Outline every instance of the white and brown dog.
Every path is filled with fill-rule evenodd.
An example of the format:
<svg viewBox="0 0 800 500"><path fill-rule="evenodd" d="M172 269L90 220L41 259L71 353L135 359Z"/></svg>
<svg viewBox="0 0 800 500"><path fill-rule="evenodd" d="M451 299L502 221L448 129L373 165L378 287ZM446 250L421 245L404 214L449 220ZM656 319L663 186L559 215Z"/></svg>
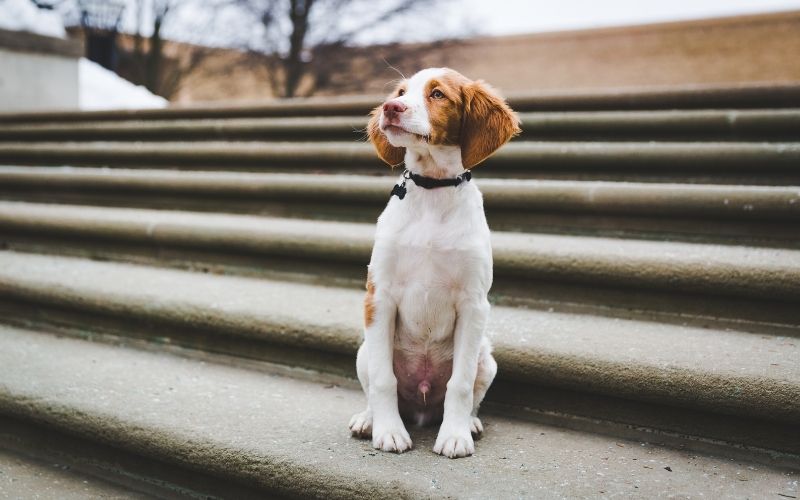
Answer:
<svg viewBox="0 0 800 500"><path fill-rule="evenodd" d="M497 368L486 332L490 306L486 296L492 284L492 249L481 194L468 171L488 157L520 130L517 116L490 87L447 68L430 68L402 81L384 103L373 111L367 132L381 159L393 166L404 162L406 168L378 222L368 276L365 304L365 339L357 355L357 374L369 401L366 410L353 416L349 425L352 435L372 438L373 447L386 451L403 452L413 446L403 421L423 425L442 421L433 451L454 458L474 453L473 437L484 430L477 416L478 407L495 376Z"/></svg>

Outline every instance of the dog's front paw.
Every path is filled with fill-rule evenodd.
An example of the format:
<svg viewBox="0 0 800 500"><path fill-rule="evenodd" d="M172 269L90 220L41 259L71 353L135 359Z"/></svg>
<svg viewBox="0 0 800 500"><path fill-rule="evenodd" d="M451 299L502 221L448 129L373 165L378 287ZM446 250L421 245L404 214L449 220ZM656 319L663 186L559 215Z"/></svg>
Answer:
<svg viewBox="0 0 800 500"><path fill-rule="evenodd" d="M464 428L463 430L449 429L444 426L440 430L433 451L436 453L452 458L465 457L474 454L474 442L469 428Z"/></svg>
<svg viewBox="0 0 800 500"><path fill-rule="evenodd" d="M401 422L399 425L382 429L374 428L372 444L374 448L379 449L383 451L390 452L402 453L412 448L412 442L410 436L404 427Z"/></svg>
<svg viewBox="0 0 800 500"><path fill-rule="evenodd" d="M372 413L369 409L356 414L350 419L349 428L353 437L368 438L372 436Z"/></svg>
<svg viewBox="0 0 800 500"><path fill-rule="evenodd" d="M470 431L474 438L480 438L484 430L481 420L477 417L471 417Z"/></svg>

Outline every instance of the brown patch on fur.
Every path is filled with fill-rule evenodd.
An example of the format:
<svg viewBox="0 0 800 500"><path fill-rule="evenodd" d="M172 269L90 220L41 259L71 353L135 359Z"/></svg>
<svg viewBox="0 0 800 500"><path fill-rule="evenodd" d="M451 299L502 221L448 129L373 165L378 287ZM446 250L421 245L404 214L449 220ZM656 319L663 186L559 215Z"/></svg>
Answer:
<svg viewBox="0 0 800 500"><path fill-rule="evenodd" d="M463 166L468 169L475 166L487 158L514 136L520 132L519 119L506 103L488 84L479 80L465 85L463 89L464 105L460 139Z"/></svg>
<svg viewBox="0 0 800 500"><path fill-rule="evenodd" d="M425 91L426 104L431 128L429 143L437 145L456 145L460 143L463 109L463 99L462 88L469 83L468 79L459 73L448 69L444 75L437 79L432 79L426 84ZM430 95L437 89L444 94L444 98L435 98Z"/></svg>
<svg viewBox="0 0 800 500"><path fill-rule="evenodd" d="M388 140L384 133L380 130L379 123L379 119L383 111L383 103L373 109L367 128L367 132L370 140L377 152L379 157L390 166L395 167L403 162L406 148L394 147ZM391 96L395 97L400 87L397 88Z"/></svg>
<svg viewBox="0 0 800 500"><path fill-rule="evenodd" d="M374 300L375 287L372 281L370 276L368 275L366 286L367 293L366 293L364 301L364 321L365 327L369 327L373 323L375 311Z"/></svg>

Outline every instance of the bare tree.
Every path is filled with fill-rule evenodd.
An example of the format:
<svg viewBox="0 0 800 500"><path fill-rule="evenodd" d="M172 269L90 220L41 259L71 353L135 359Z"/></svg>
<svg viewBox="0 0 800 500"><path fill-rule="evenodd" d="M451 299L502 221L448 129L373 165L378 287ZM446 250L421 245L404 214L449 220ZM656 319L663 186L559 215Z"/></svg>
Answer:
<svg viewBox="0 0 800 500"><path fill-rule="evenodd" d="M167 97L176 89L167 89L162 83L164 76L164 41L162 31L179 5L187 0L136 0L136 17L137 21L136 32L134 36L134 61L138 78L148 89L157 94ZM149 31L146 41L142 31ZM170 79L174 80L176 75L172 75ZM144 26L146 21L149 26Z"/></svg>
<svg viewBox="0 0 800 500"><path fill-rule="evenodd" d="M310 94L328 84L336 67L342 67L336 57L343 47L358 41L368 33L390 33L396 36L413 28L432 28L439 10L449 0L237 0L238 4L256 18L262 29L263 36L251 49L270 54L266 61L274 94L285 97ZM413 16L414 22L408 22Z"/></svg>
<svg viewBox="0 0 800 500"><path fill-rule="evenodd" d="M230 3L230 0L135 0L137 25L134 39L133 60L135 78L154 93L170 98L178 91L183 80L201 64L210 51L201 45L190 45L193 33L198 40L213 28L216 10ZM180 32L186 44L178 54L170 57L166 54L164 32L171 29ZM188 14L199 10L203 10L204 15L200 17L200 27L187 22ZM142 32L148 32L147 37Z"/></svg>

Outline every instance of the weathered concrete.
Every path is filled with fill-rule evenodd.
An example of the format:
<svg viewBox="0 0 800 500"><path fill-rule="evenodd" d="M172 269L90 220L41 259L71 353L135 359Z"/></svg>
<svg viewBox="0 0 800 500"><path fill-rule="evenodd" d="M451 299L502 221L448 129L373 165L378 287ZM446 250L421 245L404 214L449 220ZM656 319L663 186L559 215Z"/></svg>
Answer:
<svg viewBox="0 0 800 500"><path fill-rule="evenodd" d="M0 67L3 73L0 82L0 113L16 113L40 110L74 110L78 108L79 100L78 86L79 82L78 61L83 54L83 48L80 42L40 35L23 31L12 31L0 29Z"/></svg>
<svg viewBox="0 0 800 500"><path fill-rule="evenodd" d="M278 142L219 142L205 141L200 143L169 142L163 143L96 142L78 143L43 142L21 143L0 143L0 159L52 163L64 162L77 164L138 163L142 165L180 163L222 164L241 163L262 165L267 164L284 167L298 164L313 165L317 167L379 165L371 144L354 142L344 144L336 142L304 143Z"/></svg>
<svg viewBox="0 0 800 500"><path fill-rule="evenodd" d="M719 412L793 423L800 419L800 366L796 361L799 347L792 338L636 321L502 307L494 307L490 329L495 339L501 378ZM362 293L344 289L165 270L122 264L100 263L77 259L0 252L0 295L7 298L105 315L217 332L221 335L241 336L276 345L354 355L360 340Z"/></svg>
<svg viewBox="0 0 800 500"><path fill-rule="evenodd" d="M51 461L46 463L17 454L0 449L0 497L10 499L14 498L79 500L92 499L145 499L150 497L75 471L67 465Z"/></svg>
<svg viewBox="0 0 800 500"><path fill-rule="evenodd" d="M517 111L624 110L742 108L773 108L800 107L800 85L789 83L747 84L727 86L706 86L702 85L631 88L616 88L601 90L543 92L512 95L507 96L509 103ZM353 96L302 98L262 102L209 104L161 109L73 112L0 113L0 122L38 122L96 120L153 119L315 116L352 115L365 115L384 99L383 95L363 96Z"/></svg>
<svg viewBox="0 0 800 500"><path fill-rule="evenodd" d="M373 146L367 143L307 142L118 142L0 142L0 161L50 165L62 163L81 165L103 165L136 164L143 166L181 164L223 167L227 165L249 165L273 168L290 168L295 165L311 166L321 171L343 166L347 169L369 168L381 173L385 168L377 158ZM727 173L733 170L755 173L786 172L797 174L800 169L800 143L732 143L712 142L708 143L604 142L522 142L507 144L478 169L499 168L513 170L515 174L523 174L527 171L557 171L567 169L589 171L600 169L668 173L676 169L691 172Z"/></svg>
<svg viewBox="0 0 800 500"><path fill-rule="evenodd" d="M0 123L0 140L112 140L116 139L161 141L187 139L192 140L242 139L247 140L285 139L306 140L356 140L364 136L367 119L362 116L331 116L327 117L289 117L209 119L158 120L144 121L137 120L119 121L6 124Z"/></svg>
<svg viewBox="0 0 800 500"><path fill-rule="evenodd" d="M688 110L519 113L522 132L516 140L550 138L568 139L603 138L628 140L632 138L705 140L718 139L789 141L800 139L800 110L792 109L773 110ZM165 141L183 139L194 140L237 139L354 140L364 136L367 119L362 116L327 117L208 118L168 120L138 120L37 123L0 123L0 140L112 140L116 139Z"/></svg>
<svg viewBox="0 0 800 500"><path fill-rule="evenodd" d="M564 168L583 169L637 169L648 172L659 171L666 173L672 169L685 169L712 172L726 171L732 169L763 172L778 171L794 171L800 167L800 143L759 143L681 142L669 143L647 142L518 142L508 144L485 163L487 167L495 166L518 170L556 170Z"/></svg>
<svg viewBox="0 0 800 500"><path fill-rule="evenodd" d="M798 109L748 109L800 104L799 86L775 88L536 96L511 101L522 113L527 136L550 142L517 141L476 172L490 217L498 212L546 222L605 223L613 232L580 236L562 236L496 232L492 330L501 371L485 409L539 423L516 422L487 413L488 434L472 461L448 462L429 454L433 431L413 431L417 450L403 457L372 455L368 444L348 439L344 423L364 401L359 392L323 386L332 380L353 389L353 357L360 339L362 292L357 290L371 246L373 225L214 214L240 202L272 205L252 213L333 219L348 211L371 212L384 204L392 181L368 144L353 141L373 98L291 101L233 108L0 116L0 149L30 164L77 163L111 165L112 169L0 168L0 196L28 203L0 203L0 244L52 256L0 252L0 315L6 324L115 344L115 348L81 343L0 327L0 417L52 429L226 483L275 492L323 496L545 496L761 496L780 493L796 497L796 483L781 491L759 474L730 486L712 474L736 475L732 463L694 457L689 468L640 467L623 436L800 469L800 369L797 338L800 325L800 251L780 248L792 242L731 239L724 245L634 240L621 221L636 218L654 240L674 238L660 223L691 220L703 238L729 223L732 236L788 234L800 218ZM303 378L304 382L126 350L125 345L243 366L257 366ZM729 110L525 113L550 106L552 110L735 107ZM499 180L502 176L649 180L635 183ZM152 170L158 166L294 172L286 174ZM39 142L42 138L97 139L99 132L120 141L79 143ZM370 172L377 177L296 175L324 170ZM149 211L36 203L50 203L151 206ZM541 427L548 422L597 434L589 435ZM86 257L151 264L162 267L93 262ZM266 142L344 137L350 142ZM535 457L533 464L509 463L509 454ZM168 212L176 199L195 212ZM253 142L204 141L210 138L255 138ZM309 212L291 213L285 206L309 205ZM509 226L510 231L541 231L535 226ZM554 142L567 137L606 142ZM666 458L689 455L658 449ZM193 143L170 142L179 137L199 139Z"/></svg>
<svg viewBox="0 0 800 500"><path fill-rule="evenodd" d="M796 141L800 136L800 111L793 109L775 110L673 110L649 111L555 112L519 113L523 129L521 137L531 140L543 137L565 140L579 140L583 138L601 139L606 138L622 140L638 137L663 140L679 138L696 141L711 138L730 138L777 141L781 140Z"/></svg>
<svg viewBox="0 0 800 500"><path fill-rule="evenodd" d="M493 237L495 275L498 280L527 278L629 288L698 292L712 295L746 297L794 302L800 300L800 250L670 242L655 242L593 237L494 232ZM88 207L10 202L0 202L0 228L42 235L48 234L131 242L164 248L171 247L244 252L264 256L301 257L329 263L346 262L367 265L372 246L374 226L369 224L311 221L294 219L134 209Z"/></svg>
<svg viewBox="0 0 800 500"><path fill-rule="evenodd" d="M0 29L0 46L5 50L17 52L50 55L74 59L76 60L84 55L84 50L83 45L80 41L41 35L25 31Z"/></svg>
<svg viewBox="0 0 800 500"><path fill-rule="evenodd" d="M7 111L30 111L42 109L77 109L79 104L79 85L78 57L14 51L0 47L0 65L3 75L0 81L0 109Z"/></svg>
<svg viewBox="0 0 800 500"><path fill-rule="evenodd" d="M624 496L634 498L655 498L679 495L716 497L778 495L797 495L797 473L575 432L488 415L484 418L487 429L474 457L451 461L430 453L435 431L412 429L416 449L400 456L375 452L366 442L349 437L345 422L364 402L361 392L181 359L4 328L0 337L0 411L92 440L220 477L225 480L286 494L325 498L448 497L452 498Z"/></svg>
<svg viewBox="0 0 800 500"><path fill-rule="evenodd" d="M700 184L541 180L476 178L488 209L508 209L541 212L561 212L575 214L599 214L686 215L696 218L778 220L800 220L800 188L788 186L747 186ZM386 205L387 193L396 179L375 176L304 174L146 170L51 167L0 167L0 189L8 193L13 189L43 191L53 196L57 190L86 194L89 200L92 193L104 192L111 196L124 193L189 195L199 200L208 197L221 196L238 199L248 198L262 203L271 200L304 202L310 200L332 204L351 203L380 208ZM227 207L214 204L214 210L227 212Z"/></svg>

